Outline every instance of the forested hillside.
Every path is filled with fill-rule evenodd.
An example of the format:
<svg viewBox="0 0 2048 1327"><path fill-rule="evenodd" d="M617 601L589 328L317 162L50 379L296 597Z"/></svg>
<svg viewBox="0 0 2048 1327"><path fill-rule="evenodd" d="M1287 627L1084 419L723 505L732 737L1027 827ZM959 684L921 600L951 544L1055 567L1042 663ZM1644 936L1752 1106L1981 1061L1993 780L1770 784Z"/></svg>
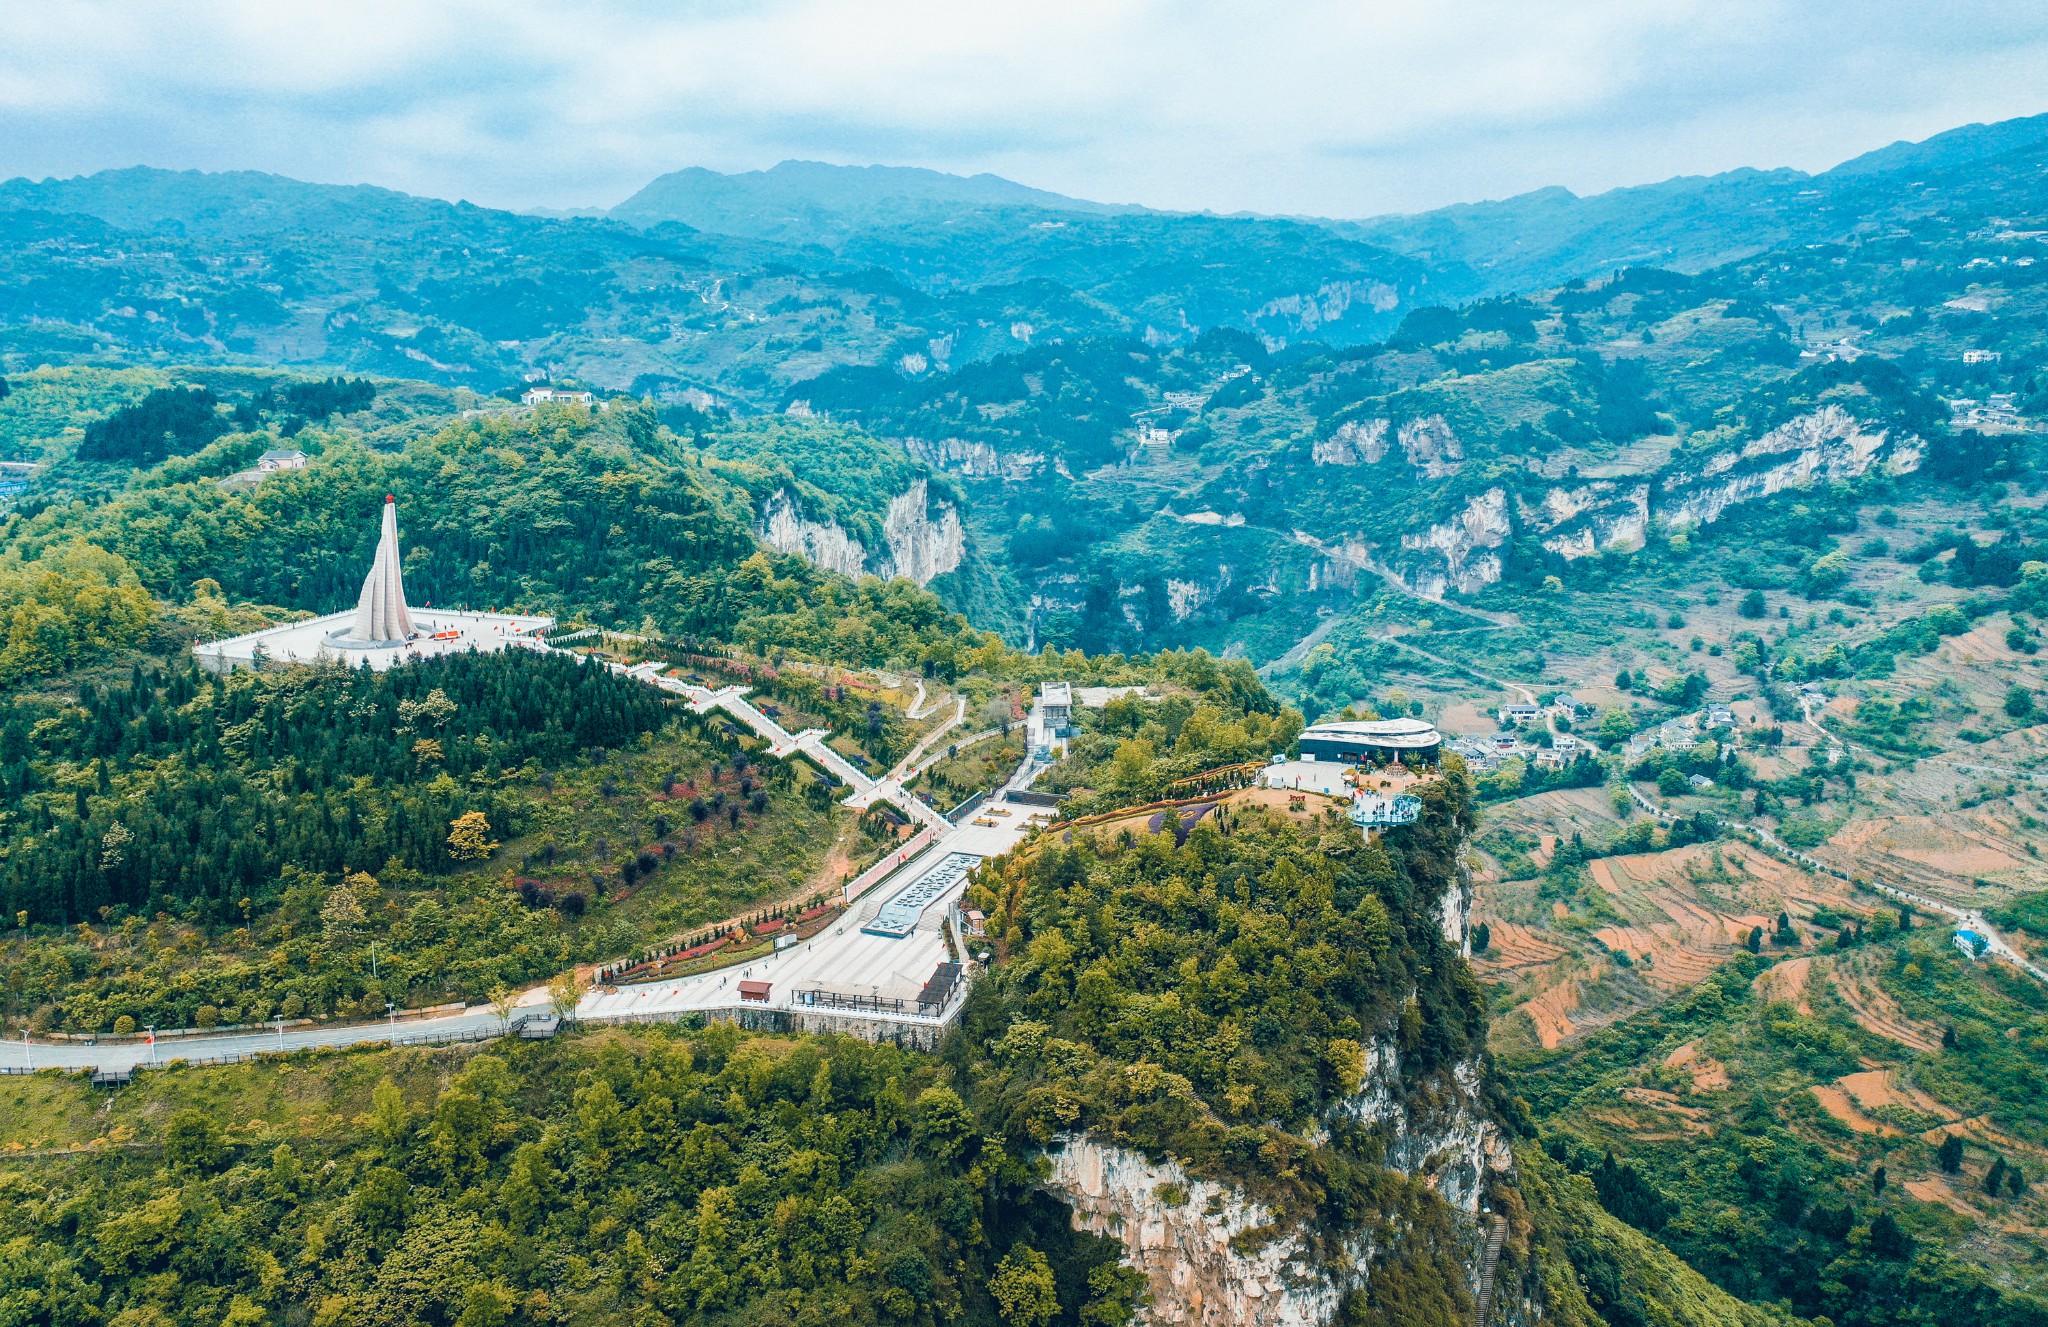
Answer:
<svg viewBox="0 0 2048 1327"><path fill-rule="evenodd" d="M1575 199L1557 192L1372 223L1185 216L1083 204L996 181L781 168L762 177L670 176L613 216L544 218L265 176L134 171L0 188L0 801L0 1008L13 1031L84 1038L276 1020L336 1023L491 999L653 951L665 962L744 932L752 954L912 833L889 809L844 810L833 778L602 664L660 660L697 686L741 685L790 732L822 730L849 765L878 775L928 743L912 786L951 806L1009 777L1039 683L1101 684L1037 789L1061 799L1058 824L972 877L990 965L937 1053L700 1025L584 1031L474 1051L383 1050L144 1074L108 1098L57 1075L0 1077L0 1323L940 1323L1107 1327L1258 1287L1306 1323L1465 1324L1482 1284L1498 1325L2042 1322L2048 1124L2032 1088L2048 1029L2042 955L2048 716L2047 251L2039 120L1886 148L1825 173L1747 172ZM189 644L352 604L389 494L414 604L523 610L598 629L563 651L448 658L376 675L333 667L199 674ZM1424 717L1457 742L1412 824L1364 838L1332 804L1243 782L1314 720ZM589 405L517 399L538 382L595 392Z"/></svg>
<svg viewBox="0 0 2048 1327"><path fill-rule="evenodd" d="M1370 1324L1457 1323L1470 1305L1453 1214L1433 1187L1387 1168L1383 1129L1343 1121L1369 1046L1388 1036L1400 1047L1401 1079L1375 1087L1400 1099L1448 1090L1483 1026L1478 992L1438 929L1438 896L1451 882L1468 806L1456 781L1442 785L1422 826L1362 852L1330 855L1342 830L1250 815L1133 843L1046 845L979 883L1010 951L944 1056L920 1056L833 1038L749 1038L728 1025L612 1033L478 1054L397 1049L149 1076L99 1112L80 1084L39 1077L0 1087L0 1132L13 1147L104 1141L78 1155L5 1163L5 1303L24 1321L83 1324L111 1318L255 1322L276 1313L341 1322L855 1322L1122 1323L1148 1291L1112 1239L1073 1233L1033 1157L1075 1131L1168 1157L1285 1211L1287 1227L1380 1250L1356 1276L1343 1321ZM1553 1321L1593 1322L1593 1305L1666 1290L1677 1322L1766 1321L1694 1284L1593 1217L1567 1243L1603 1260L1579 1280L1559 1228L1573 1219L1542 1199L1517 1264Z"/></svg>

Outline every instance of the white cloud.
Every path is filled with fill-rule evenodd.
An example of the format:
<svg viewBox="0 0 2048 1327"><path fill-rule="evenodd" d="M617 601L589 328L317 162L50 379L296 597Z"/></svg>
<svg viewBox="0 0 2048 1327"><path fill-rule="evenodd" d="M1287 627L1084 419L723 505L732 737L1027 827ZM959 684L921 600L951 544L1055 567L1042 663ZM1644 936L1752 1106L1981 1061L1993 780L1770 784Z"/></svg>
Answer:
<svg viewBox="0 0 2048 1327"><path fill-rule="evenodd" d="M450 0L55 2L0 11L0 173L42 175L133 164L265 169L514 206L615 202L657 173L689 164L748 170L789 156L993 171L1071 193L1166 206L1362 215L1562 183L1580 190L1747 164L1817 167L1895 138L2044 109L2035 90L2048 85L2048 11L2033 3L1879 1L1851 6L1790 0L1387 3L1046 0L1038 5L804 0L692 4Z"/></svg>

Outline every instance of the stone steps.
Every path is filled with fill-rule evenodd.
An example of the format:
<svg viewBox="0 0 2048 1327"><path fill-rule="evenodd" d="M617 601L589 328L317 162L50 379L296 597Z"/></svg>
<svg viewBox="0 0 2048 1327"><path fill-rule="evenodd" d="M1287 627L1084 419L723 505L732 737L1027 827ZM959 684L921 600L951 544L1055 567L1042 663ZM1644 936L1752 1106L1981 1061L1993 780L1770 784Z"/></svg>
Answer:
<svg viewBox="0 0 2048 1327"><path fill-rule="evenodd" d="M1495 1214L1489 1217L1491 1227L1482 1256L1478 1291L1475 1297L1472 1321L1474 1327L1485 1327L1492 1310L1496 1270L1508 1231L1507 1221L1502 1216Z"/></svg>

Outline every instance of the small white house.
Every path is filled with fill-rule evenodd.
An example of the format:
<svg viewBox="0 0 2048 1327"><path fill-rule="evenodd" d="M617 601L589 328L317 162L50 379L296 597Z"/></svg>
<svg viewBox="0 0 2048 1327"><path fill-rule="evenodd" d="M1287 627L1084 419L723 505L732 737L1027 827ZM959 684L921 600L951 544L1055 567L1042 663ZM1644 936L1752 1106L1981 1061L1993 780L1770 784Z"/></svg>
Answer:
<svg viewBox="0 0 2048 1327"><path fill-rule="evenodd" d="M588 391L574 391L538 386L528 389L521 397L522 404L532 406L544 403L573 403L588 407L593 404L594 394Z"/></svg>
<svg viewBox="0 0 2048 1327"><path fill-rule="evenodd" d="M290 470L300 470L306 468L309 459L306 453L297 449L270 449L262 453L257 459L255 468L258 473L267 474Z"/></svg>

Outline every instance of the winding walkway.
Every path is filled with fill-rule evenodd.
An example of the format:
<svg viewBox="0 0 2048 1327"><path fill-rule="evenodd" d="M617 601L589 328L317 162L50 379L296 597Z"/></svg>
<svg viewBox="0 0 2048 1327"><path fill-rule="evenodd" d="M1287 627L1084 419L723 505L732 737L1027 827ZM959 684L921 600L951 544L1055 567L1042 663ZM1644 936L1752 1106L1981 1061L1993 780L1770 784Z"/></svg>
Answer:
<svg viewBox="0 0 2048 1327"><path fill-rule="evenodd" d="M142 1040L90 1042L24 1040L0 1044L0 1074L51 1068L123 1075L150 1064L225 1062L308 1048L479 1040L519 1031L537 1019L553 1026L545 985L520 993L509 1020L489 1006L476 1006L433 1017L178 1037L152 1046ZM931 848L912 858L871 894L871 909L890 894L893 877L912 878L952 851L988 856L1008 851L1045 812L1018 808L1015 821L1001 826L959 828L903 788L896 778L966 715L966 699L959 697L953 717L930 733L897 770L879 781L862 773L826 744L824 729L792 734L746 699L745 688L706 689L661 675L663 664L609 665L613 670L685 698L695 713L722 708L764 738L777 758L805 755L855 790L847 806L886 799L902 807L932 831ZM814 981L872 970L878 961L887 969L887 978L863 983L878 988L901 988L911 965L926 974L944 953L936 922L921 928L923 943L895 949L844 924L830 933L837 944L818 936L787 955L804 975ZM684 980L664 997L630 987L627 994L592 992L577 1013L597 1021L637 1021L645 1017L676 1018L687 1012L709 1012L737 1006L737 988L726 986L727 973ZM1043 769L1028 758L1003 786L1024 787ZM788 967L780 953L756 964L764 977ZM786 983L776 1007L788 1008ZM905 1021L931 1023L932 1019L904 1016Z"/></svg>

